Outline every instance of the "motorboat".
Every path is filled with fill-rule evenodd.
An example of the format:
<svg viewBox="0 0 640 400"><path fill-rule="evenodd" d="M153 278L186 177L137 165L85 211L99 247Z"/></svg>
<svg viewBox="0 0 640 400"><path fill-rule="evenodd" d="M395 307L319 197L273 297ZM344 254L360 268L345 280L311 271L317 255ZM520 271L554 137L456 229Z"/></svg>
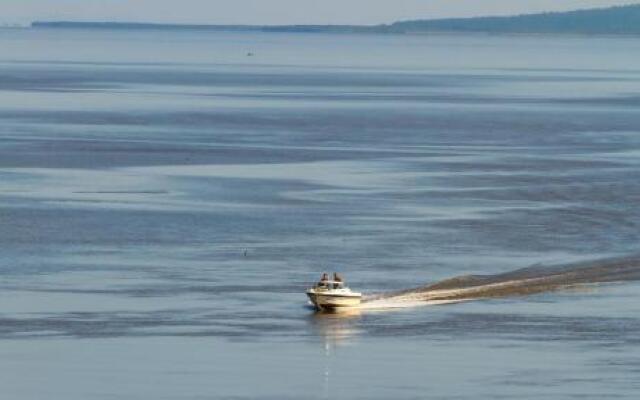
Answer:
<svg viewBox="0 0 640 400"><path fill-rule="evenodd" d="M342 279L336 273L333 280L329 280L324 273L322 279L312 287L305 292L314 306L317 310L334 310L343 308L356 307L360 305L362 297L362 293L356 292L347 287Z"/></svg>

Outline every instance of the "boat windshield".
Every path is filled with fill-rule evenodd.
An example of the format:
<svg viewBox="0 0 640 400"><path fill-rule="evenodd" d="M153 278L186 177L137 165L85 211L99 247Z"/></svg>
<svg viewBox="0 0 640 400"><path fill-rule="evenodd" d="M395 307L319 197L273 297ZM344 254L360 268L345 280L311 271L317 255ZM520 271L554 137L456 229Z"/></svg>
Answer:
<svg viewBox="0 0 640 400"><path fill-rule="evenodd" d="M321 281L316 284L317 289L318 288L333 289L342 289L345 287L343 282L333 281L328 280L326 281Z"/></svg>

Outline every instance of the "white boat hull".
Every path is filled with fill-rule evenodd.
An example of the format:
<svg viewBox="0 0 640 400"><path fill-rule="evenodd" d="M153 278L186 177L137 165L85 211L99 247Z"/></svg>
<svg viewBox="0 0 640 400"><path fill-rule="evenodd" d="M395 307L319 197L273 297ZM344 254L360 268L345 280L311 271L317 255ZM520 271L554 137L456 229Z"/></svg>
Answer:
<svg viewBox="0 0 640 400"><path fill-rule="evenodd" d="M331 310L341 308L356 307L360 305L362 296L358 293L342 294L333 294L317 292L310 290L307 293L310 300L317 309L322 310Z"/></svg>

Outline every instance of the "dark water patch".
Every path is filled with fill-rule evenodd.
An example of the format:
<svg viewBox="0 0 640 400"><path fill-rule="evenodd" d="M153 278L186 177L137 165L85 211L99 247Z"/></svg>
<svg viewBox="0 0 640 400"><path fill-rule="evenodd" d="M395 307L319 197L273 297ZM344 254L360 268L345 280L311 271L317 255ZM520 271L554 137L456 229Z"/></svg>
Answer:
<svg viewBox="0 0 640 400"><path fill-rule="evenodd" d="M558 83L637 82L636 77L611 75L605 76L591 75L525 74L512 72L508 74L488 73L466 73L450 74L443 72L427 72L417 73L409 71L401 71L389 72L370 70L364 73L347 69L332 72L330 67L323 70L311 68L296 68L277 66L271 68L240 66L243 71L238 72L230 70L230 65L218 66L213 65L195 67L183 64L176 65L149 63L138 65L127 63L118 64L102 63L49 63L45 65L27 64L18 69L6 63L0 69L0 85L15 90L68 89L81 87L142 84L192 86L205 87L307 87L368 87L383 88L387 87L438 88L464 87L502 83Z"/></svg>
<svg viewBox="0 0 640 400"><path fill-rule="evenodd" d="M140 166L170 165L255 164L371 159L406 154L401 149L389 151L381 151L374 148L366 149L333 148L285 147L264 146L247 144L240 144L217 145L213 143L188 144L182 143L159 143L152 140L147 141L62 139L36 139L20 141L17 145L0 147L0 166L7 168L29 167L50 168L94 168Z"/></svg>
<svg viewBox="0 0 640 400"><path fill-rule="evenodd" d="M452 312L442 317L416 323L405 321L401 324L388 324L372 321L360 326L368 334L378 336L421 336L428 335L445 339L476 339L483 338L567 343L580 342L588 342L604 344L608 346L637 345L640 340L635 334L640 328L640 319L602 316L596 317L561 316L523 314L487 313L464 313Z"/></svg>
<svg viewBox="0 0 640 400"><path fill-rule="evenodd" d="M208 87L249 87L253 88L268 87L354 87L447 87L464 85L460 80L466 80L468 85L478 81L473 76L463 77L453 75L395 74L371 72L367 74L347 71L332 73L288 70L281 72L268 73L260 69L243 72L235 72L220 70L203 71L198 69L178 70L166 68L156 68L150 73L149 68L102 68L91 66L94 68L26 69L13 70L6 68L0 69L0 84L12 90L20 90L65 89L110 85L114 87L122 85L170 85ZM482 79L494 81L514 78L486 76Z"/></svg>
<svg viewBox="0 0 640 400"><path fill-rule="evenodd" d="M0 339L21 339L70 337L83 338L148 337L167 336L195 336L240 337L247 336L256 337L272 335L276 332L288 336L300 336L300 330L291 328L304 326L304 321L284 315L265 312L231 312L192 308L190 309L172 309L142 312L122 311L92 312L74 312L42 314L26 314L19 317L0 316Z"/></svg>
<svg viewBox="0 0 640 400"><path fill-rule="evenodd" d="M280 107L197 111L177 111L149 112L132 110L127 112L66 110L54 111L1 111L0 116L6 120L27 123L99 126L106 125L117 127L179 127L184 130L207 128L209 137L242 132L250 138L252 129L259 129L262 135L276 135L273 139L286 140L289 144L300 143L312 144L320 140L325 145L332 143L372 143L416 145L452 143L464 139L466 145L481 144L485 145L496 144L523 145L534 143L550 145L561 143L566 146L588 146L583 137L575 138L575 143L565 136L587 132L611 133L636 131L640 117L635 113L618 111L609 113L605 119L598 113L583 111L578 112L529 110L507 110L497 113L467 109L449 112L410 108L401 110L370 106L365 114L356 113L352 110L335 109L330 107L306 108L287 110Z"/></svg>
<svg viewBox="0 0 640 400"><path fill-rule="evenodd" d="M555 157L531 156L531 148L519 149L515 148L496 150L497 149L485 150L478 148L468 159L463 157L453 160L431 160L427 158L405 162L401 160L397 163L407 170L418 171L430 167L436 167L438 171L454 173L466 173L471 174L471 178L477 178L483 174L490 175L495 174L500 176L495 178L507 179L511 176L519 177L534 176L540 176L550 172L555 172L561 175L569 175L582 171L587 171L590 176L600 176L615 168L620 168L626 165L623 161L604 159L581 159L575 156L559 154ZM616 143L592 149L593 152L621 152L625 149ZM514 153L522 153L521 157L513 156ZM452 176L451 178L464 178L464 176ZM581 149L588 153L590 149Z"/></svg>
<svg viewBox="0 0 640 400"><path fill-rule="evenodd" d="M203 325L197 321L188 321L182 312L169 311L151 312L140 314L129 312L108 312L102 313L74 312L50 315L44 314L36 316L28 316L21 318L0 318L0 335L6 338L13 338L28 335L51 336L104 337L111 337L123 335L134 327L140 329L156 327L194 326Z"/></svg>
<svg viewBox="0 0 640 400"><path fill-rule="evenodd" d="M301 282L283 283L266 285L262 283L253 285L227 284L219 284L215 283L198 285L185 285L183 277L179 277L174 284L157 284L145 286L102 288L83 288L78 286L65 288L58 288L54 287L21 285L17 286L1 285L5 290L17 290L42 293L94 294L136 297L144 298L151 297L168 297L184 295L204 295L208 297L229 296L237 297L246 294L261 293L265 295L274 294L285 294L298 293L306 284Z"/></svg>
<svg viewBox="0 0 640 400"><path fill-rule="evenodd" d="M477 96L466 94L430 93L384 92L344 92L332 94L317 92L294 93L269 91L265 93L239 93L227 94L223 93L203 94L199 96L235 99L270 101L276 100L324 102L365 102L369 104L374 104L378 102L399 102L433 104L492 105L504 105L508 106L523 105L547 105L551 107L560 105L627 107L640 107L640 97L628 96L594 98L590 99L565 97L567 98L536 96L525 97L521 96L500 95L488 96ZM193 95L188 92L184 95Z"/></svg>
<svg viewBox="0 0 640 400"><path fill-rule="evenodd" d="M124 191L77 191L71 192L77 194L169 194L169 191L159 190L146 190L135 191L131 190L127 191L123 190Z"/></svg>
<svg viewBox="0 0 640 400"><path fill-rule="evenodd" d="M640 107L640 96L632 95L621 95L614 97L606 97L584 98L551 99L547 102L562 104L579 104L610 107Z"/></svg>
<svg viewBox="0 0 640 400"><path fill-rule="evenodd" d="M603 210L596 207L566 207L516 209L500 214L495 212L487 218L475 219L455 218L451 221L437 221L433 223L444 229L463 230L464 234L481 244L492 247L508 248L521 251L561 251L570 249L578 253L587 246L590 250L598 253L627 252L635 251L639 235L638 230L640 217L634 213L630 215L626 209L609 209ZM507 231L518 225L522 218L526 218L528 223L509 233Z"/></svg>
<svg viewBox="0 0 640 400"><path fill-rule="evenodd" d="M204 218L200 212L175 212L169 211L163 212L128 210L111 210L55 209L23 209L17 208L0 215L1 224L12 228L0 231L1 243L8 245L42 243L62 245L94 245L98 244L102 246L123 245L131 246L136 245L145 246L153 242L153 246L174 244L225 243L236 239L235 234L256 232L255 225L269 217L265 215L252 215L239 216L230 221L228 212L212 212ZM226 225L225 230L221 232L219 228Z"/></svg>

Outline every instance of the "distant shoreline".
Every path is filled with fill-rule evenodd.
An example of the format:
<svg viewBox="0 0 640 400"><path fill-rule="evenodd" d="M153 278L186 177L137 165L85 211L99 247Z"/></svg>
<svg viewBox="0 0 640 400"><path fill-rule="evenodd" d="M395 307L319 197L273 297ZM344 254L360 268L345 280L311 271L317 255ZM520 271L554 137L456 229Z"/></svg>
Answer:
<svg viewBox="0 0 640 400"><path fill-rule="evenodd" d="M168 24L137 22L84 22L62 21L36 21L31 24L31 28L70 29L126 30L172 30L195 31L243 32L285 32L308 33L381 33L378 26L334 25L212 25L190 24Z"/></svg>
<svg viewBox="0 0 640 400"><path fill-rule="evenodd" d="M156 28L102 28L68 27L63 28L55 27L37 27L25 26L23 27L0 27L0 29L13 30L62 30L107 31L133 31L146 32L159 31L172 32L233 33L260 33L273 34L294 33L306 35L363 35L406 36L431 36L435 37L440 36L483 36L490 37L494 36L513 37L572 37L627 38L636 38L640 37L640 33L592 33L570 32L561 33L549 32L503 32L463 31L441 31L419 32L408 32L404 33L394 32L354 32L318 31L314 32L308 31L303 32L267 30L264 31L256 29L252 30L228 29L180 29L164 28L160 27Z"/></svg>
<svg viewBox="0 0 640 400"><path fill-rule="evenodd" d="M38 21L33 21L30 28L69 29L136 30L173 30L192 31L286 33L324 33L347 34L359 33L378 34L428 34L437 33L444 34L475 33L498 34L559 34L588 35L620 35L629 36L640 35L640 4L564 12L532 14L509 16L414 20L410 21L401 21L390 24L372 25L219 25L173 24L134 22L111 22Z"/></svg>

